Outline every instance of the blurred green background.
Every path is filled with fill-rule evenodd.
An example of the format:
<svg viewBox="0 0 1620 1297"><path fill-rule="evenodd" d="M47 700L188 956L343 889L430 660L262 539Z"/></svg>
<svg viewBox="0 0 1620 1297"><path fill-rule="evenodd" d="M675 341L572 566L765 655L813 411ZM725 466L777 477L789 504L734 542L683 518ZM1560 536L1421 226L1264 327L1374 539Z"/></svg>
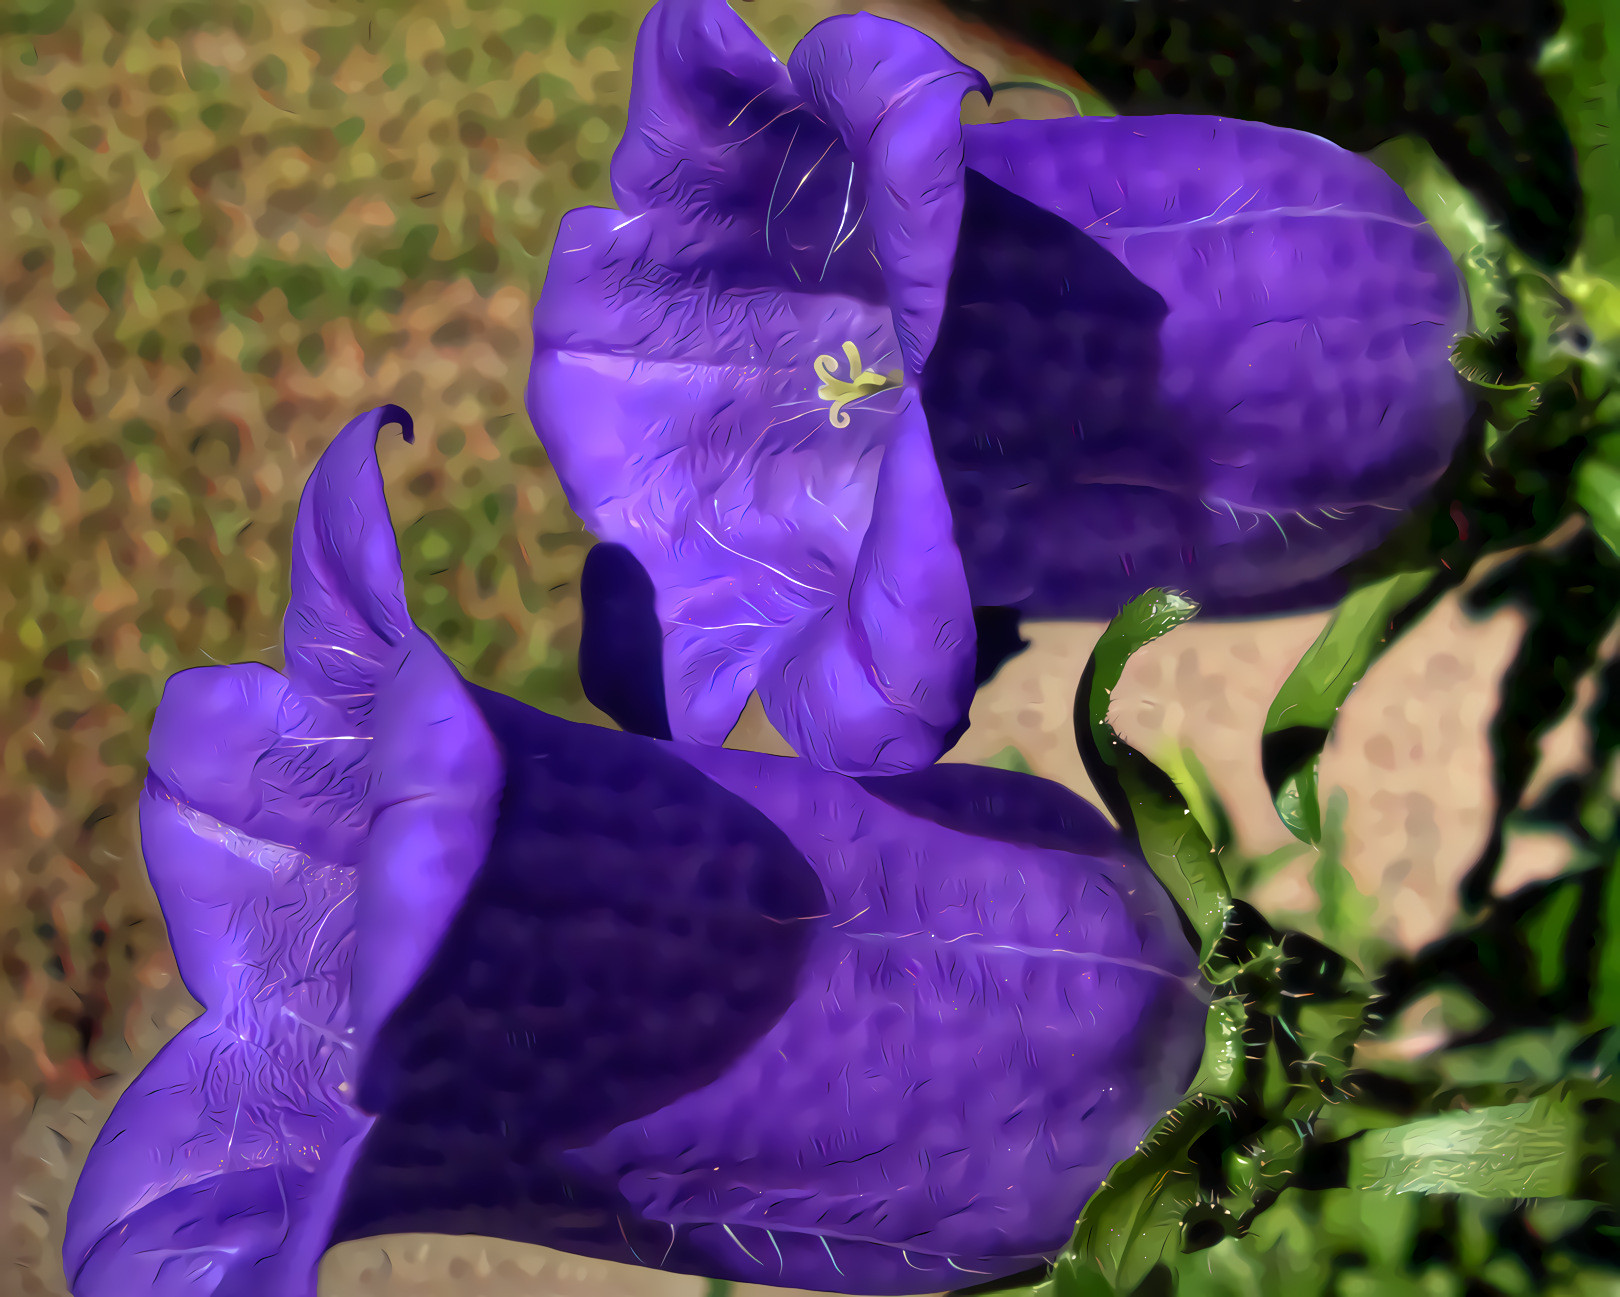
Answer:
<svg viewBox="0 0 1620 1297"><path fill-rule="evenodd" d="M287 551L298 491L321 449L345 420L387 400L417 417L418 444L385 447L385 470L414 614L466 674L566 717L603 722L577 687L577 576L588 541L566 504L522 410L531 311L559 217L575 205L608 201L607 164L625 123L631 49L642 3L128 3L10 0L0 12L0 294L0 745L0 872L5 1025L0 1098L19 1204L7 1229L7 1279L23 1294L64 1292L53 1248L74 1166L121 1079L194 1012L177 981L139 852L134 810L152 711L168 674L212 661L278 661ZM1582 150L1589 209L1586 243L1558 282L1604 359L1620 348L1620 158L1608 143L1620 96L1620 19L1607 0L1574 0L1543 68ZM1381 153L1464 260L1486 234L1422 148L1403 141ZM914 21L995 77L1064 78L1061 68L902 0L881 10ZM778 54L836 6L828 0L763 0L738 7ZM1289 1291L1287 1256L1310 1254L1308 1235L1289 1248L1251 1247L1212 1292ZM1391 1198L1371 1228L1403 1266L1431 1205ZM1367 1235L1362 1194L1313 1218L1277 1211L1266 1229ZM1491 1217L1453 1206L1449 1236L1490 1252ZM1052 96L1006 97L997 112L1051 112ZM1341 1286L1346 1294L1386 1291L1376 1265ZM1434 1279L1424 1293L1497 1292Z"/></svg>

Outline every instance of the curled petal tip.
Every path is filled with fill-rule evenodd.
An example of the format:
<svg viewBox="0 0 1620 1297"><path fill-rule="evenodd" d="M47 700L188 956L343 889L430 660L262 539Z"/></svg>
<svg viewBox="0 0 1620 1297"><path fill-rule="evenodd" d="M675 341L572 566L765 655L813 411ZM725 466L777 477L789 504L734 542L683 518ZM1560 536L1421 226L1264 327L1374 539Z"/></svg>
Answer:
<svg viewBox="0 0 1620 1297"><path fill-rule="evenodd" d="M376 420L376 431L380 435L381 429L390 425L400 426L403 440L408 443L415 443L414 419L409 412L397 404L388 403L374 409L367 417Z"/></svg>

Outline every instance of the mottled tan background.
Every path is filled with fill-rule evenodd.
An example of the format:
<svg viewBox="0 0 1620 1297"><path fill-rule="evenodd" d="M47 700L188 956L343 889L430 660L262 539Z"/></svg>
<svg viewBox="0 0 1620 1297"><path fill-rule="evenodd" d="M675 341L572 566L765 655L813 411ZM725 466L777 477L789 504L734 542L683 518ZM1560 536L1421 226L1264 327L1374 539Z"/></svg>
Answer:
<svg viewBox="0 0 1620 1297"><path fill-rule="evenodd" d="M576 686L577 574L586 546L522 414L528 318L557 220L570 206L606 200L605 166L622 127L637 3L519 6L443 0L352 11L325 4L53 6L30 0L29 23L0 25L0 294L0 709L0 897L5 988L0 1106L13 1185L0 1290L59 1297L61 1221L76 1170L122 1086L197 1010L179 982L139 855L134 809L150 718L163 678L184 666L254 658L275 663L293 504L315 457L342 421L379 402L401 402L418 417L419 443L382 452L414 612L471 677L573 718L600 721ZM1489 784L1484 729L1520 624L1512 612L1472 622L1451 598L1382 661L1351 699L1324 763L1326 784L1349 790L1343 858L1365 895L1365 929L1379 941L1414 946L1446 927L1452 886L1484 838ZM1265 799L1256 743L1270 697L1325 619L1310 615L1246 624L1190 624L1132 661L1115 703L1122 730L1141 747L1156 733L1177 735L1199 752L1230 806L1242 851L1259 856L1291 843ZM327 1258L322 1294L701 1294L703 1281L629 1270L490 1240L400 1238L345 1245ZM978 697L973 728L951 759L1000 759L1014 746L1037 772L1088 790L1069 732L1074 683L1099 626L1029 627L1034 644ZM926 27L994 79L1063 72L904 0L873 8ZM1271 871L1255 898L1273 916L1310 925L1309 857L1303 850ZM741 8L779 53L833 5L762 0ZM1515 842L1505 882L1556 868L1563 847L1553 839ZM1067 113L1059 96L1023 90L997 97L996 116ZM733 743L780 747L753 706ZM1574 726L1556 737L1565 753L1582 740Z"/></svg>

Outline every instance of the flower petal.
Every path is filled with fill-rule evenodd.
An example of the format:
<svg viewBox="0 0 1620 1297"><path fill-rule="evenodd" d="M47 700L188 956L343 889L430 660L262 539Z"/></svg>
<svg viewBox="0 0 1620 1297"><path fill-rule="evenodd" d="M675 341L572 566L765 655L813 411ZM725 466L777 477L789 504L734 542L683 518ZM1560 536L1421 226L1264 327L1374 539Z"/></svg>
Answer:
<svg viewBox="0 0 1620 1297"><path fill-rule="evenodd" d="M383 499L381 478L375 456L375 443L383 427L397 422L407 443L414 440L413 423L407 411L392 405L373 410L346 425L322 456L301 500L295 525L291 575L292 595L284 626L289 678L301 692L318 697L357 668L345 663L377 661L402 642L412 625L406 608L397 544L384 504L380 519L375 513Z"/></svg>
<svg viewBox="0 0 1620 1297"><path fill-rule="evenodd" d="M888 309L820 291L729 294L669 270L667 231L654 219L632 224L604 209L580 209L566 217L536 316L536 352L526 397L532 418L577 513L599 539L625 548L656 590L670 735L716 746L725 740L757 682L773 721L837 769L890 771L933 760L964 716L973 663L971 608L915 394L907 387L875 387L840 407L828 403L820 357L848 366L846 343L871 372L892 365L898 349Z"/></svg>
<svg viewBox="0 0 1620 1297"><path fill-rule="evenodd" d="M351 421L323 456L301 501L294 532L293 593L285 621L287 678L254 664L184 671L169 682L155 720L141 818L143 849L186 985L204 1008L124 1094L92 1150L69 1212L63 1259L78 1297L147 1290L160 1297L200 1291L311 1297L339 1186L371 1121L353 1102L354 1062L366 1052L372 1031L417 977L485 854L502 780L501 760L486 726L445 658L410 621L373 446L382 426L410 418L393 406Z"/></svg>
<svg viewBox="0 0 1620 1297"><path fill-rule="evenodd" d="M587 698L629 732L667 740L670 736L663 667L663 629L657 617L656 589L646 571L627 547L604 541L588 551L579 580L582 609L581 640L578 656L580 680Z"/></svg>
<svg viewBox="0 0 1620 1297"><path fill-rule="evenodd" d="M896 411L878 475L870 522L852 573L847 601L806 631L774 649L755 681L767 717L796 752L826 769L855 773L894 773L930 764L961 735L974 689L975 643L973 616L966 579L952 533L952 521L918 400L906 391Z"/></svg>
<svg viewBox="0 0 1620 1297"><path fill-rule="evenodd" d="M1313 137L1244 122L1160 117L1020 122L968 129L968 198L947 326L924 381L924 397L976 599L1018 602L1028 615L1105 615L1137 589L1168 582L1217 605L1314 582L1371 546L1436 479L1461 439L1467 399L1448 355L1467 313L1460 279L1444 247L1393 182L1369 162Z"/></svg>
<svg viewBox="0 0 1620 1297"><path fill-rule="evenodd" d="M93 1149L70 1214L65 1257L78 1297L112 1297L135 1285L161 1296L312 1297L319 1255L330 1241L402 1229L495 1234L687 1272L870 1292L938 1291L964 1270L1001 1277L1057 1250L1087 1194L1182 1087L1202 1044L1203 993L1164 889L1094 810L1034 777L959 769L859 782L795 761L666 742L566 722L460 680L404 611L371 444L387 411L349 424L317 469L300 513L287 646L296 684L254 665L182 673L164 694L142 809L143 844L184 975L205 1008L128 1090ZM893 653L925 649L886 629L913 584L942 608L936 562L912 571L895 523L916 518L937 534L945 522L913 393L902 389L842 624L870 649L875 681L929 695Z"/></svg>
<svg viewBox="0 0 1620 1297"><path fill-rule="evenodd" d="M827 904L820 883L804 857L762 813L693 770L666 744L558 719L492 692L474 689L474 697L509 761L502 815L484 866L429 969L383 1030L366 1070L362 1101L383 1114L346 1192L336 1238L421 1229L503 1234L591 1252L635 1238L653 1258L665 1232L625 1215L623 1236L612 1216L613 1196L567 1177L560 1152L714 1081L782 1015L801 985L806 945Z"/></svg>
<svg viewBox="0 0 1620 1297"><path fill-rule="evenodd" d="M366 789L367 836L356 922L360 931L351 1008L357 1035L364 1039L418 975L480 861L493 824L501 776L500 755L449 660L411 621L404 600L402 570L374 447L382 427L397 421L411 440L411 417L397 406L384 406L347 424L322 456L300 502L291 575L292 597L284 623L288 679L323 713L322 720L358 730L353 742L373 745Z"/></svg>
<svg viewBox="0 0 1620 1297"><path fill-rule="evenodd" d="M996 810L980 809L971 835L902 809L909 797L881 777L853 783L781 758L690 748L686 759L765 812L815 865L831 908L807 954L806 987L777 1024L720 1079L568 1156L583 1173L610 1176L641 1217L667 1222L679 1249L706 1258L705 1272L742 1281L871 1293L934 1291L960 1282L962 1270L998 1277L1032 1266L1061 1247L1087 1194L1185 1086L1196 1058L1204 1003L1191 984L1192 957L1161 888L1141 884L1101 817L1073 816L1074 836L1063 834L1065 811L1046 807L1001 829ZM1000 987L1019 986L1019 1014L998 1010ZM1044 848L1022 842L1033 829L1049 835ZM986 772L962 767L960 787Z"/></svg>
<svg viewBox="0 0 1620 1297"><path fill-rule="evenodd" d="M1370 161L1314 136L1255 123L1193 117L1075 119L976 128L970 145L974 169L1086 231L1170 305L1161 336L1164 364L1158 390L1167 434L1179 433L1178 448L1205 461L1205 493L1244 506L1281 509L1408 500L1443 470L1466 419L1463 387L1450 362L1451 347L1468 323L1462 277L1444 245L1395 181Z"/></svg>
<svg viewBox="0 0 1620 1297"><path fill-rule="evenodd" d="M730 195L774 171L775 161L765 162L766 145L734 128L751 106L760 109L749 125L801 107L784 67L724 0L660 0L647 14L637 38L625 135L612 160L611 177L616 202L629 215L661 204L679 208L724 207Z"/></svg>
<svg viewBox="0 0 1620 1297"><path fill-rule="evenodd" d="M875 262L869 231L849 219L864 204L846 142L801 97L782 66L723 0L662 0L649 14L638 36L627 129L611 165L614 193L626 220L653 218L670 232L664 264L748 289L813 287L879 304L884 300L884 282Z"/></svg>
<svg viewBox="0 0 1620 1297"><path fill-rule="evenodd" d="M783 69L721 0L663 0L640 32L629 128L613 167L621 213L584 208L565 217L535 319L536 355L528 391L530 414L578 513L600 540L622 548L655 588L668 728L648 700L653 671L632 665L646 627L639 577L609 550L598 562L598 575L623 574L629 587L593 578L585 618L619 618L584 637L614 655L592 663L586 694L635 730L720 744L756 685L777 726L835 769L902 770L933 759L960 731L971 686L972 620L946 506L911 389L937 334L962 203L961 97L986 83L931 40L900 24L863 16L819 24ZM638 675L634 685L609 683L609 662ZM903 502L874 507L878 490Z"/></svg>
<svg viewBox="0 0 1620 1297"><path fill-rule="evenodd" d="M820 116L838 131L853 158L865 200L864 216L872 228L875 254L884 274L907 373L919 375L933 346L944 304L962 211L963 142L960 116L962 98L975 90L989 98L990 87L981 74L950 56L937 42L906 25L867 14L832 17L817 25L795 48L789 63L794 85Z"/></svg>
<svg viewBox="0 0 1620 1297"><path fill-rule="evenodd" d="M793 760L648 740L569 724L483 691L474 691L514 773L490 860L428 973L390 1021L368 1074L367 1097L382 1113L347 1188L335 1240L415 1230L495 1234L677 1272L814 1289L880 1293L940 1291L965 1270L998 1277L1028 1267L1060 1248L1086 1195L1182 1090L1200 1051L1204 999L1169 899L1098 813L1064 790L1028 776L958 767L856 782Z"/></svg>

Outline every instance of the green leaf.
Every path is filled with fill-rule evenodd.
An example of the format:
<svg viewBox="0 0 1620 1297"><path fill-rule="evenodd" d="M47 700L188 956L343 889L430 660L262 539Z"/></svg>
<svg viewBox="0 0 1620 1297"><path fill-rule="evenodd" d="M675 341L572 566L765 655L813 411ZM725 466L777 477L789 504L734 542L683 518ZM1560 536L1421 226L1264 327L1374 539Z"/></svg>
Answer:
<svg viewBox="0 0 1620 1297"><path fill-rule="evenodd" d="M1205 1025L1205 1046L1199 1070L1189 1089L1189 1093L1229 1097L1236 1093L1243 1079L1243 1061L1245 1049L1243 1034L1247 1019L1247 1011L1241 996L1224 996L1212 1003Z"/></svg>
<svg viewBox="0 0 1620 1297"><path fill-rule="evenodd" d="M1620 76L1620 38L1615 31L1612 0L1564 0L1565 20L1561 33L1547 48L1543 71L1575 139L1588 212L1607 215L1620 210L1620 161L1611 143L1613 124L1612 91ZM1600 337L1620 338L1620 229L1614 220L1596 216L1587 219L1581 247L1565 279L1574 297Z"/></svg>
<svg viewBox="0 0 1620 1297"><path fill-rule="evenodd" d="M1209 959L1224 927L1232 896L1208 833L1193 814L1187 797L1172 774L1167 773L1122 739L1107 718L1111 700L1130 655L1196 615L1198 604L1176 593L1152 589L1131 602L1111 622L1097 642L1077 690L1074 719L1077 745L1096 789L1123 832L1133 832L1145 859L1199 933L1202 959ZM1179 773L1198 797L1193 765L1182 761Z"/></svg>
<svg viewBox="0 0 1620 1297"><path fill-rule="evenodd" d="M983 764L996 768L1026 774L1033 774L1032 768L1016 746L1009 745L984 761Z"/></svg>
<svg viewBox="0 0 1620 1297"><path fill-rule="evenodd" d="M1447 1113L1364 1135L1354 1147L1350 1187L1392 1193L1434 1193L1509 1199L1564 1196L1572 1192L1578 1167L1580 1123L1575 1106L1567 1098L1548 1095L1530 1102Z"/></svg>
<svg viewBox="0 0 1620 1297"><path fill-rule="evenodd" d="M1620 439L1612 435L1598 441L1576 467L1572 494L1575 502L1587 515L1594 530L1612 552L1620 555Z"/></svg>
<svg viewBox="0 0 1620 1297"><path fill-rule="evenodd" d="M1598 940L1593 955L1593 996L1592 1007L1594 1020L1605 1025L1620 1025L1620 861L1610 861L1601 895L1601 919Z"/></svg>
<svg viewBox="0 0 1620 1297"><path fill-rule="evenodd" d="M1570 929L1582 900L1582 889L1574 884L1553 889L1543 901L1528 913L1520 925L1534 960L1534 970L1527 970L1532 987L1544 995L1559 989L1564 980Z"/></svg>
<svg viewBox="0 0 1620 1297"><path fill-rule="evenodd" d="M1499 432L1510 431L1530 416L1539 404L1542 395L1539 385L1532 382L1506 382L1505 378L1500 340L1477 333L1467 335L1457 341L1453 349L1453 362L1458 371L1473 384L1477 394L1485 401L1488 421Z"/></svg>
<svg viewBox="0 0 1620 1297"><path fill-rule="evenodd" d="M1348 796L1343 788L1335 788L1330 796L1315 860L1312 866L1312 886L1318 901L1316 924L1324 939L1337 949L1356 957L1361 952L1356 948L1371 928L1377 905L1376 900L1361 891L1349 869L1343 863L1344 825L1348 815Z"/></svg>
<svg viewBox="0 0 1620 1297"><path fill-rule="evenodd" d="M1313 845L1320 840L1322 831L1317 772L1320 755L1340 706L1386 645L1391 620L1429 590L1436 576L1433 567L1396 573L1355 591L1345 600L1279 690L1269 710L1262 737L1262 764L1280 819L1298 839Z"/></svg>
<svg viewBox="0 0 1620 1297"><path fill-rule="evenodd" d="M1224 852L1232 843L1232 830L1229 816L1204 766L1194 751L1173 741L1165 744L1154 757L1155 764L1168 775L1186 802L1191 813L1216 853Z"/></svg>
<svg viewBox="0 0 1620 1297"><path fill-rule="evenodd" d="M1222 1104L1204 1096L1194 1096L1170 1112L1155 1127L1133 1155L1118 1165L1087 1203L1070 1244L1055 1262L1050 1279L1037 1291L1038 1297L1114 1297L1128 1294L1181 1243L1183 1215L1198 1201L1199 1188L1188 1157L1193 1144L1221 1117Z"/></svg>

